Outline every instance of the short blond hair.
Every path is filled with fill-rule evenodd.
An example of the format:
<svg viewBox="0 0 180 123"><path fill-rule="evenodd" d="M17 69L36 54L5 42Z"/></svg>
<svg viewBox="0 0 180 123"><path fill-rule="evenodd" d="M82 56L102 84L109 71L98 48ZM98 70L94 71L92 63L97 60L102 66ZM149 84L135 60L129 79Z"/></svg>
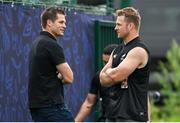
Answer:
<svg viewBox="0 0 180 123"><path fill-rule="evenodd" d="M141 17L137 9L136 9L132 7L125 7L125 8L117 10L116 12L116 16L124 16L126 21L126 22L130 23L130 22L134 23L135 26L137 30L139 30L141 21Z"/></svg>

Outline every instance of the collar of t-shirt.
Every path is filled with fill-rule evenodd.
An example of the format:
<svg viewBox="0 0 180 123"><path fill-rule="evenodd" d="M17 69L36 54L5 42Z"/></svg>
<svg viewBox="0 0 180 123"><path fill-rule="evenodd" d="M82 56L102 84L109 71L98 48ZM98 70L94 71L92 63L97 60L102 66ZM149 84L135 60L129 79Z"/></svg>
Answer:
<svg viewBox="0 0 180 123"><path fill-rule="evenodd" d="M56 41L56 39L53 35L46 31L42 31L41 30L40 35L44 35L49 37Z"/></svg>
<svg viewBox="0 0 180 123"><path fill-rule="evenodd" d="M139 41L141 39L138 37L140 36L136 37L127 43L128 44L123 43L123 47L124 46L130 45L132 42L136 41Z"/></svg>

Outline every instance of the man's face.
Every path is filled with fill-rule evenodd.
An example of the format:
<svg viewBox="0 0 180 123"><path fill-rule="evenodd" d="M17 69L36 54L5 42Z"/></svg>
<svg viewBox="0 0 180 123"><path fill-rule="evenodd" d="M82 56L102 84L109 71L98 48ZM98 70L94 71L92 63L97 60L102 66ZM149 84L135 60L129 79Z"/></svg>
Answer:
<svg viewBox="0 0 180 123"><path fill-rule="evenodd" d="M118 16L116 22L115 30L116 30L118 37L119 38L125 39L129 34L128 24L125 20L125 17L123 16Z"/></svg>
<svg viewBox="0 0 180 123"><path fill-rule="evenodd" d="M102 55L103 65L106 65L109 60L110 56L111 55L104 54Z"/></svg>
<svg viewBox="0 0 180 123"><path fill-rule="evenodd" d="M61 14L57 14L57 18L53 23L51 20L51 23L50 30L52 34L56 37L63 36L64 34L64 33L66 26L66 22L65 15Z"/></svg>

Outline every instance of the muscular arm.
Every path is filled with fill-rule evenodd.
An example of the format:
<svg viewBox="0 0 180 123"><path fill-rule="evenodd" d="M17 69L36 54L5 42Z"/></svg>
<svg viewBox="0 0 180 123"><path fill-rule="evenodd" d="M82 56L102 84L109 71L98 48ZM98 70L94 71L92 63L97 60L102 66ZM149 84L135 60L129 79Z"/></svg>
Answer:
<svg viewBox="0 0 180 123"><path fill-rule="evenodd" d="M65 62L65 63L60 64L56 66L56 67L58 71L61 75L64 83L67 84L71 84L73 81L73 73L69 65Z"/></svg>
<svg viewBox="0 0 180 123"><path fill-rule="evenodd" d="M104 83L101 85L105 86L111 86L110 83L113 81L111 77L106 73L107 69L111 68L112 64L112 53L108 62L101 71L99 76L100 80L100 83ZM109 84L108 85L105 84L108 83L109 83Z"/></svg>
<svg viewBox="0 0 180 123"><path fill-rule="evenodd" d="M96 102L96 97L98 97L94 94L91 94L89 93L81 107L80 110L75 119L76 122L82 122L85 118L90 112L93 106Z"/></svg>
<svg viewBox="0 0 180 123"><path fill-rule="evenodd" d="M105 86L110 86L116 84L118 82L125 80L136 68L140 68L144 67L147 63L148 59L148 55L146 50L140 47L136 47L134 48L130 51L129 52L126 57L117 67L113 68L108 67L105 71L105 72L107 75L105 76L109 76L110 79L111 77L111 81L103 81L103 80L102 78L101 84Z"/></svg>

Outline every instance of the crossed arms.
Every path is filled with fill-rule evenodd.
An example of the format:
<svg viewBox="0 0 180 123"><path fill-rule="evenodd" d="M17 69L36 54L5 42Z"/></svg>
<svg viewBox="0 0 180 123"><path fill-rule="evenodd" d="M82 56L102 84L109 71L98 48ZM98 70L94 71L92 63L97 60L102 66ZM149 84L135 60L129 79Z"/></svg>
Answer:
<svg viewBox="0 0 180 123"><path fill-rule="evenodd" d="M142 68L147 64L148 60L148 56L147 52L144 48L138 47L136 47L129 51L126 57L117 67L113 68L112 67L112 59L113 57L111 53L110 59L106 65L105 66L100 73L100 81L102 86L111 86L115 84L128 78L129 75L137 68Z"/></svg>

